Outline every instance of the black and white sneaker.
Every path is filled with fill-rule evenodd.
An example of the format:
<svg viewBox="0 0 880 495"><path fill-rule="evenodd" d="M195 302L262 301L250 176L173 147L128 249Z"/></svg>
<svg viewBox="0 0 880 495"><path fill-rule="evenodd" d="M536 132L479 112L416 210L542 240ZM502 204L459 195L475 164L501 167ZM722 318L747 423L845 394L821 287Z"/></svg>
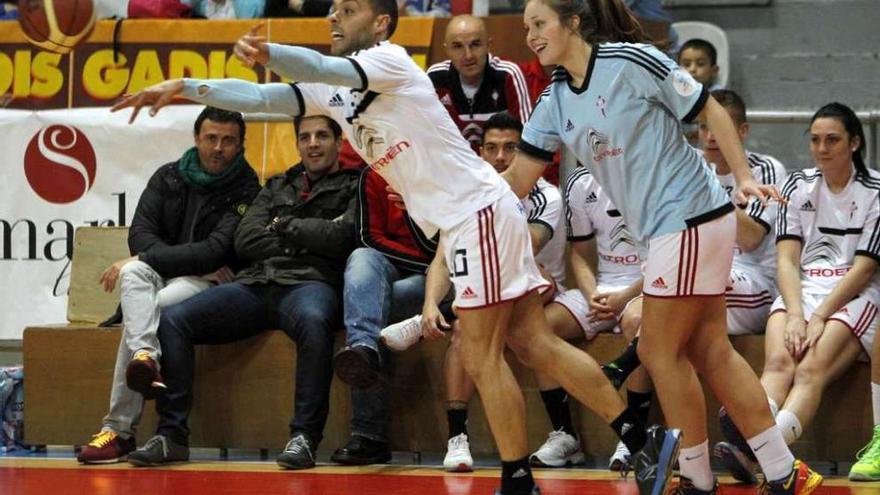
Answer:
<svg viewBox="0 0 880 495"><path fill-rule="evenodd" d="M285 447L283 452L276 458L276 463L283 468L292 470L307 469L315 466L315 448L305 434L297 434L291 438Z"/></svg>

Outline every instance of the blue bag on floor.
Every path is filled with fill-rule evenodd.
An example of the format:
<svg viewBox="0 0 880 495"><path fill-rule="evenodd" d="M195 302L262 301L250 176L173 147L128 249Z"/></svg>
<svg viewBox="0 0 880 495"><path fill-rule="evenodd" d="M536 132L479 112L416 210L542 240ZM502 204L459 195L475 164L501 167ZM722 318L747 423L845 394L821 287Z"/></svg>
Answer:
<svg viewBox="0 0 880 495"><path fill-rule="evenodd" d="M31 447L23 442L24 429L24 379L22 366L0 368L0 453L22 449L27 450Z"/></svg>

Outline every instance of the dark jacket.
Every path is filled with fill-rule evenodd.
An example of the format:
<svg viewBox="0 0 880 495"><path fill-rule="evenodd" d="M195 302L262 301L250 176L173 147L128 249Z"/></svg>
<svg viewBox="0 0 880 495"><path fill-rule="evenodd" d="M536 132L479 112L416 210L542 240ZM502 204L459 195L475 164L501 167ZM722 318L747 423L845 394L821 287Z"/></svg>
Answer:
<svg viewBox="0 0 880 495"><path fill-rule="evenodd" d="M247 284L275 282L284 285L291 285L306 281L321 281L341 289L346 260L355 246L355 223L356 195L359 171L346 169L326 176L315 184L310 184L303 165L297 165L285 172L269 179L243 218L235 234L235 249L239 257L250 265L237 274L237 281Z"/></svg>
<svg viewBox="0 0 880 495"><path fill-rule="evenodd" d="M164 278L208 274L225 265L234 268L236 264L233 247L233 235L239 222L260 188L257 176L249 165L210 188L186 184L175 161L159 167L150 179L139 201L129 232L128 242L131 253L139 255L139 259L149 265Z"/></svg>
<svg viewBox="0 0 880 495"><path fill-rule="evenodd" d="M375 249L384 255L399 269L409 272L424 273L432 259L437 247L437 242L427 238L411 219L407 212L393 205L388 198L387 183L374 169L366 168L361 175L358 192L359 205L356 224L358 240L361 245Z"/></svg>

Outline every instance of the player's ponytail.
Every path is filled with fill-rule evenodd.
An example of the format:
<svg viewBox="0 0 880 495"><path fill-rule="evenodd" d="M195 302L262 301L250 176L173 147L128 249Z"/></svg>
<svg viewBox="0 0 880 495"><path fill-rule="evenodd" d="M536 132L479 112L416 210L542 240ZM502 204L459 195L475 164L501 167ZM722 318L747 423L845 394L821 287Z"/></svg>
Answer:
<svg viewBox="0 0 880 495"><path fill-rule="evenodd" d="M857 137L859 138L859 145L852 153L852 160L857 173L868 174L867 169L864 159L866 144L865 136L861 122L853 110L849 107L841 103L833 102L823 106L815 113L810 122L810 126L816 120L820 118L832 118L840 122L844 127L849 135L850 141Z"/></svg>
<svg viewBox="0 0 880 495"><path fill-rule="evenodd" d="M596 41L605 41L639 43L648 42L648 38L641 25L627 6L620 0L588 0L592 11L595 25L593 36ZM585 37L589 42L593 41Z"/></svg>
<svg viewBox="0 0 880 495"><path fill-rule="evenodd" d="M640 43L649 41L640 24L628 8L619 0L529 0L542 2L559 15L561 24L576 30L584 40L591 44L606 42L623 42ZM573 20L576 16L580 23L575 27Z"/></svg>

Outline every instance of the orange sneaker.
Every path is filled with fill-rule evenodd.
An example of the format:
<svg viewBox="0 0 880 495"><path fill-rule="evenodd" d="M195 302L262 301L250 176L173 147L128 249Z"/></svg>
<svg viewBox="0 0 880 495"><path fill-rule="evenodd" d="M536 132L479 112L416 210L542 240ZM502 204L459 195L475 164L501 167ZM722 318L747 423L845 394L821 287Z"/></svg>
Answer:
<svg viewBox="0 0 880 495"><path fill-rule="evenodd" d="M763 495L807 495L814 492L823 482L823 477L809 468L807 464L799 460L795 460L794 463L792 473L784 479L773 481L766 481L760 488L759 493Z"/></svg>

